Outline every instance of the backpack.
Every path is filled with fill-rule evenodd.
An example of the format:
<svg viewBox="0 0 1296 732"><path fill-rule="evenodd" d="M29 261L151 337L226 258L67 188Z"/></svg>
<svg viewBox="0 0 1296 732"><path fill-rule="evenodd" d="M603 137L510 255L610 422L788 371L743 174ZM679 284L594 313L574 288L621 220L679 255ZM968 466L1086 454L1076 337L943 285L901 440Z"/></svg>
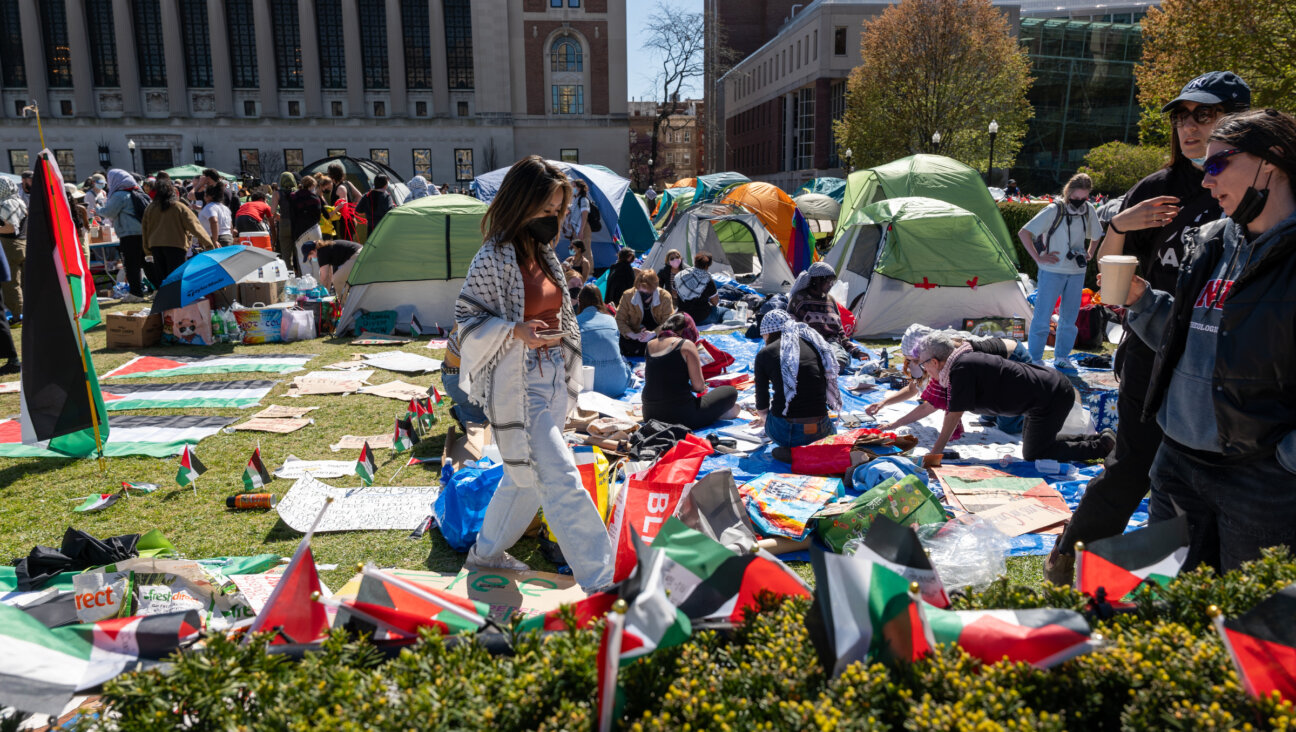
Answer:
<svg viewBox="0 0 1296 732"><path fill-rule="evenodd" d="M601 218L601 214L597 206L591 199L589 202L589 210L587 220L588 225L591 232L598 232L602 230L603 226Z"/></svg>
<svg viewBox="0 0 1296 732"><path fill-rule="evenodd" d="M151 198L137 187L126 191L131 198L132 211L138 222L142 223L145 210L151 202Z"/></svg>

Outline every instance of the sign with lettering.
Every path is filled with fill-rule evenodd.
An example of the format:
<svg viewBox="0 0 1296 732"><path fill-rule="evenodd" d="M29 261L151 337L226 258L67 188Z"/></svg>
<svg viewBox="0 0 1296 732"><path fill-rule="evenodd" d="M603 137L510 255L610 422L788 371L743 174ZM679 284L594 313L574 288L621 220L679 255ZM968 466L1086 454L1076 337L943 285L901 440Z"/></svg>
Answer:
<svg viewBox="0 0 1296 732"><path fill-rule="evenodd" d="M114 573L96 573L76 575L73 579L74 593L74 602L78 620L86 623L131 615L131 599L130 594L131 572L116 572Z"/></svg>
<svg viewBox="0 0 1296 732"><path fill-rule="evenodd" d="M324 483L306 474L297 480L275 508L288 526L299 532L307 531L329 496L335 499L316 530L320 532L364 530L395 530L412 531L429 515L440 489L434 486L397 486L391 487L373 486L361 488L339 488Z"/></svg>

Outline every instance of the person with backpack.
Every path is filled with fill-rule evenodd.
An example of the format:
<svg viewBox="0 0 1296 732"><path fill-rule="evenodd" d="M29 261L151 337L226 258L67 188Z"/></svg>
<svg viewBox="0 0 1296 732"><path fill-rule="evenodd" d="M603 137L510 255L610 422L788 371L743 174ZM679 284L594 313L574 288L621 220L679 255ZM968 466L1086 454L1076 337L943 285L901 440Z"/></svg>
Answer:
<svg viewBox="0 0 1296 732"><path fill-rule="evenodd" d="M386 174L379 174L374 177L374 187L362 196L356 206L355 213L367 217L368 223L368 233L373 234L382 219L396 205L388 189L389 179Z"/></svg>
<svg viewBox="0 0 1296 732"><path fill-rule="evenodd" d="M146 267L142 233L142 224L144 213L151 201L130 173L122 169L115 168L108 171L108 200L98 208L98 214L111 220L119 239L118 248L121 254L129 291L125 301L136 302L143 300L141 272Z"/></svg>
<svg viewBox="0 0 1296 732"><path fill-rule="evenodd" d="M571 202L562 228L562 240L566 242L570 251L575 241L582 241L586 252L590 251L591 237L589 219L591 208L588 184L584 181L579 179L573 179L572 183L573 193Z"/></svg>
<svg viewBox="0 0 1296 732"><path fill-rule="evenodd" d="M1061 298L1054 347L1054 367L1061 370L1076 370L1069 357L1078 332L1076 323L1081 303L1088 260L1094 255L1102 231L1096 210L1088 198L1094 184L1088 175L1080 173L1073 176L1064 187L1061 200L1048 204L1017 233L1025 249L1038 265L1037 297L1028 333L1029 352L1034 363L1042 365L1054 304Z"/></svg>
<svg viewBox="0 0 1296 732"><path fill-rule="evenodd" d="M28 211L27 204L20 195L18 186L6 178L0 181L0 240L3 244L4 256L3 263L6 276L0 279L0 288L3 292L4 302L15 322L21 322L23 301L22 284L22 272L25 259L25 234Z"/></svg>

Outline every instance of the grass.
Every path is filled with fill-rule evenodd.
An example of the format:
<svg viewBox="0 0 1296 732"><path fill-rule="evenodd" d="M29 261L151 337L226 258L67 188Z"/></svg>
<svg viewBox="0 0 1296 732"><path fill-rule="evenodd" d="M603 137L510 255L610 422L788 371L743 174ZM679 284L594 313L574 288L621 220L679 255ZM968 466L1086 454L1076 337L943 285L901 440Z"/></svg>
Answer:
<svg viewBox="0 0 1296 732"><path fill-rule="evenodd" d="M194 451L210 470L199 480L197 494L174 483L178 460L143 457L110 458L102 475L97 461L47 458L0 459L0 557L24 557L35 544L57 547L68 525L101 537L158 529L187 557L196 558L273 553L289 556L302 536L285 525L274 511L237 511L225 509L225 498L241 490L243 468L258 440L266 466L273 471L290 454L303 459L355 459L355 451L332 453L328 447L344 434L364 435L391 432L394 419L405 414L404 402L367 395L284 397L293 375L234 374L130 381L167 382L281 377L262 405L317 406L312 425L288 435L246 432L220 433L201 442ZM379 565L447 572L459 570L465 555L454 552L434 529L423 540L411 541L405 531L340 532L316 535L312 546L318 563L338 565L321 575L328 586L337 588L353 575L356 562L373 561ZM87 334L96 368L101 375L138 355L210 355L220 353L302 353L316 356L305 368L313 371L362 353L391 349L348 345L350 339L322 339L286 344L191 347L168 346L129 351L106 349L103 327ZM164 488L150 496L121 501L103 512L74 514L75 499L117 489L122 480L157 483ZM402 470L394 481L389 479L410 453L377 450L378 485L436 485L438 472L413 466ZM439 422L412 452L419 457L440 456L449 424L448 401L436 409ZM1008 560L1010 578L1031 587L1042 582L1040 557ZM535 538L524 538L511 552L538 570L555 570L541 555ZM399 380L424 386L441 385L439 374L413 376L376 369L371 383ZM202 409L198 410L147 410L144 414L189 414L245 417L257 410ZM0 395L0 415L17 416L20 410L18 394ZM399 349L443 359L418 340ZM359 478L353 475L324 481L338 487L360 487ZM275 479L267 490L282 495L291 487L291 481ZM134 310L139 306L105 306L104 312ZM802 576L810 580L809 565L795 565ZM13 331L18 341L22 328Z"/></svg>

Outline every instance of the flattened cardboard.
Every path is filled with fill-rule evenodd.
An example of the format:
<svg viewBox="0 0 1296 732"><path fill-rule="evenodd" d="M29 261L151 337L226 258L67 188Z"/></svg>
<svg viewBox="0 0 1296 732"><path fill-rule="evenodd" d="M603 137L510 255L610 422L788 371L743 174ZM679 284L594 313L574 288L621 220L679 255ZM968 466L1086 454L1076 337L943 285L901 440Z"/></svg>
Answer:
<svg viewBox="0 0 1296 732"><path fill-rule="evenodd" d="M490 605L492 619L505 622L516 612L526 616L544 614L563 605L580 601L587 596L572 577L544 572L515 572L507 570L462 570L458 573L442 573L416 570L390 569L385 571L401 579ZM336 596L341 599L354 598L358 592L362 575L358 574L337 591Z"/></svg>

